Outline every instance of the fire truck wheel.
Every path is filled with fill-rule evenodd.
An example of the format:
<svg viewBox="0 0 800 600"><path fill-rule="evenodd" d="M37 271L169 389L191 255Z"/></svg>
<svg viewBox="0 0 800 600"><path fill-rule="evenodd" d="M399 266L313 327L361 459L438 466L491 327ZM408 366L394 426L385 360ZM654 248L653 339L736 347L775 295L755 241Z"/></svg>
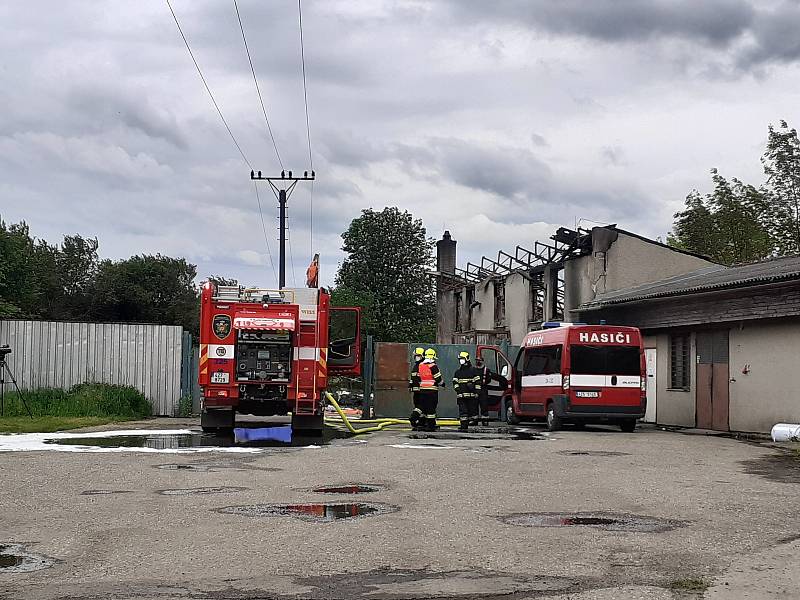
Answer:
<svg viewBox="0 0 800 600"><path fill-rule="evenodd" d="M516 425L520 424L520 420L515 414L513 408L513 403L511 399L506 399L504 406L504 414L505 422L509 425Z"/></svg>
<svg viewBox="0 0 800 600"><path fill-rule="evenodd" d="M547 408L547 425L548 431L557 431L561 429L562 423L561 418L555 413L554 406L551 402Z"/></svg>
<svg viewBox="0 0 800 600"><path fill-rule="evenodd" d="M629 419L624 421L620 425L621 431L629 433L634 432L636 427L636 419Z"/></svg>
<svg viewBox="0 0 800 600"><path fill-rule="evenodd" d="M204 432L216 432L222 430L229 430L233 428L235 423L235 413L231 410L214 409L210 410L206 409L201 412L201 427Z"/></svg>

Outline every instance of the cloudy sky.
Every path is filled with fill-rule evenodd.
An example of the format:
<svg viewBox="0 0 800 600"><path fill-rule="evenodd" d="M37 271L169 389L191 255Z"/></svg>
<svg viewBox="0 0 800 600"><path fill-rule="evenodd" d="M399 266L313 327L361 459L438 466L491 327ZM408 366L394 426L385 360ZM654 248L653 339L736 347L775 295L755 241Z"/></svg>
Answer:
<svg viewBox="0 0 800 600"><path fill-rule="evenodd" d="M710 167L757 184L763 179L759 162L769 122L800 123L800 3L794 0L491 0L303 0L303 13L314 163L318 178L313 195L313 237L310 186L301 183L290 200L292 254L299 285L312 252L323 254L323 283L331 283L341 254L339 235L364 207L399 206L422 218L432 237L448 228L459 242L459 263L548 237L557 226L611 222L648 236L664 236L689 190L708 190ZM144 252L184 257L198 265L199 276L226 275L250 284L275 284L250 174L208 97L164 1L36 0L0 3L0 218L28 222L34 235L53 241L72 233L99 237L102 256L116 258ZM266 173L280 172L257 97L232 0L173 0L173 7L215 97L250 164ZM296 1L292 0L238 0L246 34L281 158L295 172L308 168ZM260 189L269 244L277 262L276 202L266 186Z"/></svg>

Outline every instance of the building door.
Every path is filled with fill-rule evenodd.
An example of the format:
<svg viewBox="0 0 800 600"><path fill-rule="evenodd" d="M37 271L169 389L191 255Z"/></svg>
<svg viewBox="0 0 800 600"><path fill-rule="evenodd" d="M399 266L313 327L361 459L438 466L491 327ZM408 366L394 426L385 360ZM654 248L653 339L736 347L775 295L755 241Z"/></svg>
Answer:
<svg viewBox="0 0 800 600"><path fill-rule="evenodd" d="M646 388L647 406L644 421L653 423L657 422L656 403L657 380L656 376L657 364L657 351L654 347L645 349L646 367Z"/></svg>
<svg viewBox="0 0 800 600"><path fill-rule="evenodd" d="M725 431L729 431L729 342L727 329L718 331L698 332L696 340L697 356L697 365L696 420L698 428Z"/></svg>

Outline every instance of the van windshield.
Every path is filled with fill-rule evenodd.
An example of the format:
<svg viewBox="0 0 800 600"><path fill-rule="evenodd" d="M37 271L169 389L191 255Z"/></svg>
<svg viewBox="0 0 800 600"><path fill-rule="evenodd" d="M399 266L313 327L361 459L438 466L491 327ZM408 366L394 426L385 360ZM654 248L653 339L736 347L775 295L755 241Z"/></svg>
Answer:
<svg viewBox="0 0 800 600"><path fill-rule="evenodd" d="M625 375L636 376L641 375L640 357L639 348L631 346L611 346L571 345L570 350L570 373L575 374L608 375Z"/></svg>

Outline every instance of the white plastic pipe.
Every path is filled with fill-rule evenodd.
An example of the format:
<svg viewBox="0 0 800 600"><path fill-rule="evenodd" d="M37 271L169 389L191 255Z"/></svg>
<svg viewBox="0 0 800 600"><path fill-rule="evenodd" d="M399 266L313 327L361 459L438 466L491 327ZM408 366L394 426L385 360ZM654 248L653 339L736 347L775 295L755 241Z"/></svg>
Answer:
<svg viewBox="0 0 800 600"><path fill-rule="evenodd" d="M772 440L776 442L795 441L800 441L800 424L778 423L772 428L771 432Z"/></svg>

